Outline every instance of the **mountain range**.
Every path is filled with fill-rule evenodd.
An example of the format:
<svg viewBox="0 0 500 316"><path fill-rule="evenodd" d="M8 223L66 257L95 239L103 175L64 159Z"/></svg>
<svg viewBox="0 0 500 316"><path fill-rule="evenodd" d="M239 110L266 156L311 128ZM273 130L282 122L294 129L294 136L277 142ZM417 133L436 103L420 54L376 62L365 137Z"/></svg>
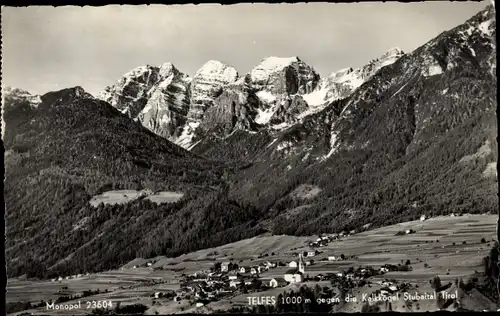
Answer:
<svg viewBox="0 0 500 316"><path fill-rule="evenodd" d="M404 54L400 49L394 48L359 69L348 68L333 73L322 79L312 67L297 57L282 58L276 57L265 58L247 74L240 76L236 69L219 61L210 60L201 67L192 78L180 71L169 62L157 67L147 65L136 68L125 74L114 85L107 87L97 97L108 102L155 133L189 150L208 134L216 131L218 136L224 137L236 131L255 132L264 129L283 129L297 123L301 118L319 111L335 100L346 97L381 68L394 62Z"/></svg>
<svg viewBox="0 0 500 316"><path fill-rule="evenodd" d="M493 7L489 6L456 28L444 32L410 53L394 48L358 69L346 68L323 78L300 58L267 57L247 74L239 75L236 69L219 61L208 61L191 78L171 64L136 67L95 97L77 87L35 96L18 89L3 90L5 131L7 251L9 276L25 275L42 277L111 268L136 257L149 257L161 254L172 256L233 241L263 233L304 235L381 226L416 218L454 212L482 213L498 211L496 164L498 160L496 110L496 24ZM108 190L147 188L154 191L169 190L185 194L179 202L158 205L142 199L123 205L88 205L92 197Z"/></svg>

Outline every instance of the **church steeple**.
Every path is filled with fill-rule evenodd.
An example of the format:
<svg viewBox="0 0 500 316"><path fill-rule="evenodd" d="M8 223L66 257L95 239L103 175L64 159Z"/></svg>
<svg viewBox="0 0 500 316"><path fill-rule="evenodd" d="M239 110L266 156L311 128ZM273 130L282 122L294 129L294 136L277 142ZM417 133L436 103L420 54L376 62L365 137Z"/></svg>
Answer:
<svg viewBox="0 0 500 316"><path fill-rule="evenodd" d="M298 269L299 272L304 273L305 271L305 264L303 258L303 256L300 252L299 256Z"/></svg>

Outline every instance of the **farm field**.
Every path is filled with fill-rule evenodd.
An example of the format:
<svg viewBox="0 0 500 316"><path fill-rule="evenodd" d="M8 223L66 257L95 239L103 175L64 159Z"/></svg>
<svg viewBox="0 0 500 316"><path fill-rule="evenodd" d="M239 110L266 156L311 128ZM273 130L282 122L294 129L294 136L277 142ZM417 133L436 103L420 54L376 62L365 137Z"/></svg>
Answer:
<svg viewBox="0 0 500 316"><path fill-rule="evenodd" d="M316 263L305 268L305 274L311 275L340 272L350 267L369 266L376 268L385 264L397 264L409 260L413 270L408 272L390 272L382 276L372 277L373 282L391 278L420 287L418 291L432 291L428 281L437 274L445 284L461 277L465 280L476 271L482 271L482 258L487 255L496 236L497 215L465 215L454 217L435 217L422 222L418 221L408 222L359 233L318 249L323 252L312 258ZM64 280L60 282L42 281L29 282L15 279L9 280L7 287L7 302L24 301L29 300L33 302L58 298L63 287L67 286L67 293L80 293L84 290L99 289L101 293L80 300L110 300L114 303L131 304L139 303L150 307L148 314L161 313L200 312L228 308L237 304L246 304L248 294L243 294L216 302L212 302L200 308L187 305L186 301L157 300L159 304L152 305L151 295L157 291L175 290L179 288L179 278L182 273L188 274L208 269L216 262L232 259L240 265L253 265L266 260L288 262L295 259L291 253L309 250L308 242L315 240L317 236L305 237L283 236L263 236L248 239L215 248L205 249L174 258L159 257L150 259L135 259L118 270L99 273L77 279ZM278 267L260 274L261 278L282 277L288 267ZM289 288L300 286L296 284L252 294L252 295L275 296ZM328 262L319 260L330 255L356 256L348 260ZM435 303L419 301L418 311L435 310ZM400 311L417 311L415 303L412 308L398 304L392 307ZM359 311L360 304L349 303L344 307L346 311ZM408 235L396 236L397 231L412 229L416 232ZM89 314L89 310L73 310L70 314ZM137 267L151 261L155 262L151 268ZM45 308L28 311L47 315ZM361 295L364 291L373 291L374 288L360 288L357 295ZM145 285L154 280L165 282L159 284ZM69 314L63 311L53 312L49 314ZM161 266L165 270L152 270ZM487 242L481 243L482 237Z"/></svg>

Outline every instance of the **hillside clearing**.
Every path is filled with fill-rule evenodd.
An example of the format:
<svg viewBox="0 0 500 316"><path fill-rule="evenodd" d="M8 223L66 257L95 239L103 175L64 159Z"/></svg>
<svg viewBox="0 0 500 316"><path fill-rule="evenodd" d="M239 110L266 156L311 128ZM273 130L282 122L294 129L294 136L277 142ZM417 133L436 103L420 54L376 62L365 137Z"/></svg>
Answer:
<svg viewBox="0 0 500 316"><path fill-rule="evenodd" d="M113 190L94 196L89 203L96 208L101 202L108 205L125 204L138 199L142 197L151 201L158 204L165 203L171 203L179 201L183 196L185 194L181 193L168 191L157 192L153 194L145 190L137 191L139 190Z"/></svg>

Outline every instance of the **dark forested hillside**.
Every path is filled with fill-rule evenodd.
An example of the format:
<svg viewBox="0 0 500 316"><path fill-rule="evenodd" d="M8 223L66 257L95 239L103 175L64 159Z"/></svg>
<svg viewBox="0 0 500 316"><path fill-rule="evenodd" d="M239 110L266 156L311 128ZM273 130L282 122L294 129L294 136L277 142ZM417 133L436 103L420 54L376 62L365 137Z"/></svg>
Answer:
<svg viewBox="0 0 500 316"><path fill-rule="evenodd" d="M360 228L363 224L386 225L405 220L418 218L422 214L434 215L455 212L484 213L498 211L496 164L498 160L496 109L496 64L492 58L496 54L494 13L490 7L455 29L445 32L415 51L402 57L394 64L384 67L346 99L335 102L321 112L307 117L304 122L276 135L272 143L252 166L239 172L232 183L230 197L262 208L270 208L275 217L272 227L275 234L311 234L316 232ZM304 185L313 185L321 192L314 197L292 198L290 193Z"/></svg>
<svg viewBox="0 0 500 316"><path fill-rule="evenodd" d="M150 132L106 103L95 99L78 87L42 95L42 103L36 106L25 103L6 102L4 117L6 122L5 147L6 180L5 187L7 234L6 249L9 275L47 276L113 268L138 256L171 255L233 241L258 233L249 226L260 215L255 210L241 206L226 198L224 179L232 172L229 168L202 159ZM146 200L133 202L123 206L90 206L89 201L93 195L112 189L144 189L157 190L175 190L186 194L178 203L157 205Z"/></svg>
<svg viewBox="0 0 500 316"><path fill-rule="evenodd" d="M255 160L266 145L271 141L271 137L267 131L262 131L257 133L239 130L236 131L225 137L218 136L214 133L208 133L206 137L199 142L191 151L209 159L227 162L247 162Z"/></svg>

